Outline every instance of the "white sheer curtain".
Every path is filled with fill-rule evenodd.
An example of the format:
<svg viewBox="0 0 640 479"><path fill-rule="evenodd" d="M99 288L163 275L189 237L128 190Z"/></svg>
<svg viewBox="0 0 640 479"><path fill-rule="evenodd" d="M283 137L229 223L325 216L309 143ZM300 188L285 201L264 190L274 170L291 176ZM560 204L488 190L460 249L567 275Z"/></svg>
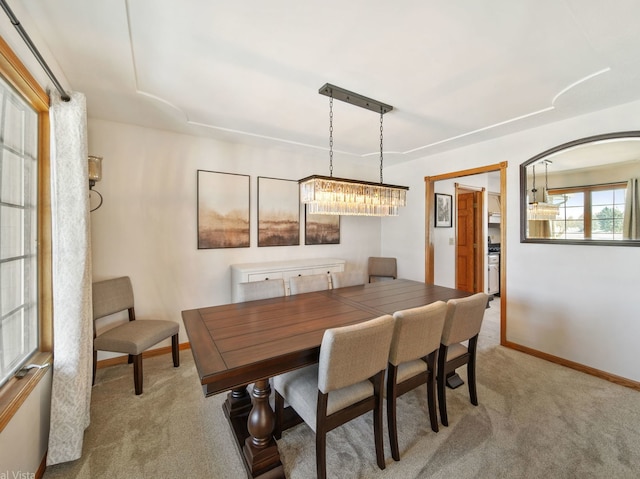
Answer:
<svg viewBox="0 0 640 479"><path fill-rule="evenodd" d="M639 178L633 178L628 181L625 200L625 209L623 221L623 239L640 239L640 203Z"/></svg>
<svg viewBox="0 0 640 479"><path fill-rule="evenodd" d="M92 371L92 337L90 235L89 225L86 99L82 93L71 93L71 101L63 102L57 93L52 93L50 110L51 130L53 286L54 361L50 429L47 466L81 458L84 432L89 423Z"/></svg>

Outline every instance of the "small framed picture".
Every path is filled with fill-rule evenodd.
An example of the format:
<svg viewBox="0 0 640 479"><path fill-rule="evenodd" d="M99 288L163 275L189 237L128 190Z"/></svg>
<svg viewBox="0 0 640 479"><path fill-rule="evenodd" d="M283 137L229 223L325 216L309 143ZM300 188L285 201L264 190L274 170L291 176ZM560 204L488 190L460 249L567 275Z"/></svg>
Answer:
<svg viewBox="0 0 640 479"><path fill-rule="evenodd" d="M452 227L452 195L445 194L435 193L435 227Z"/></svg>

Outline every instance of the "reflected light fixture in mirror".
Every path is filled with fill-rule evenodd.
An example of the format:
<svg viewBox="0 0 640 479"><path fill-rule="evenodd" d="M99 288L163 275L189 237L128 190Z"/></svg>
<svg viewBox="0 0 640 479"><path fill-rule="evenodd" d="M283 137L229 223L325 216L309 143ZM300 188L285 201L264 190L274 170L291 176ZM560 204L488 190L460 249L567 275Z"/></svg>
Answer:
<svg viewBox="0 0 640 479"><path fill-rule="evenodd" d="M528 220L532 221L541 220L553 220L557 218L559 213L559 205L549 203L548 198L548 164L552 162L549 160L542 160L541 163L544 163L545 171L545 185L542 190L542 202L537 201L536 174L536 164L532 165L533 183L531 191L532 195L532 200L529 204L528 215Z"/></svg>
<svg viewBox="0 0 640 479"><path fill-rule="evenodd" d="M90 210L92 212L98 209L102 205L103 199L102 195L98 191L93 189L96 182L100 181L102 177L102 157L90 155L88 158L88 169L89 187L90 193L93 192L97 194L99 198L99 202L98 205Z"/></svg>
<svg viewBox="0 0 640 479"><path fill-rule="evenodd" d="M547 150L531 158L520 165L520 218L521 242L528 243L621 246L640 246L640 224L635 218L640 217L640 194L637 187L640 176L640 131L622 131L587 137L565 143ZM548 180L552 187L545 188L542 201L559 207L558 217L534 219L530 213L531 202L541 199L531 195L535 172L539 176L539 168L549 161Z"/></svg>

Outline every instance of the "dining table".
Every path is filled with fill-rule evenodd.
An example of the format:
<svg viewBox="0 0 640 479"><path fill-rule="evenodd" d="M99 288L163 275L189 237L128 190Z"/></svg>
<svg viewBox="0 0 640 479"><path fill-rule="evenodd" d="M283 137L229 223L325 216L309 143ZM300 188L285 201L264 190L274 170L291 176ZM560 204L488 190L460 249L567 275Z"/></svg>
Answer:
<svg viewBox="0 0 640 479"><path fill-rule="evenodd" d="M440 301L469 296L470 292L404 279L397 279L341 288L260 300L204 307L182 311L182 316L199 378L205 397L227 392L223 408L244 463L248 477L266 479L286 477L273 433L275 424L274 413L269 401L271 390L269 379L277 375L318 362L320 346L324 332L328 329L361 322L383 315ZM289 410L286 420L291 423L300 422L294 412Z"/></svg>

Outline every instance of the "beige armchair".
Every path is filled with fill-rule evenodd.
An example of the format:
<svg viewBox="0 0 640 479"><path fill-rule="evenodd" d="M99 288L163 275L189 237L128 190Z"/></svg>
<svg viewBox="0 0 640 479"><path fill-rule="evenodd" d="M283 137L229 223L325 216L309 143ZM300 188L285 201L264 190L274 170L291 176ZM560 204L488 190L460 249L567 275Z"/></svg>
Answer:
<svg viewBox="0 0 640 479"><path fill-rule="evenodd" d="M436 386L435 380L436 360L447 309L446 302L438 301L428 305L396 312L393 316L395 320L394 333L390 348L386 390L388 427L392 456L396 461L400 460L397 434L396 407L397 397L423 384L427 386L428 409L431 427L434 432L438 432L438 425L435 396Z"/></svg>
<svg viewBox="0 0 640 479"><path fill-rule="evenodd" d="M385 469L382 428L382 409L384 372L386 368L394 321L389 314L362 323L326 330L321 344L318 364L289 372L274 378L276 423L275 434L277 439L281 438L285 399L311 429L316 433L316 462L318 479L326 478L326 434L333 429L369 411L374 411L374 434L377 462L380 469ZM330 476L339 477L339 471L334 471Z"/></svg>
<svg viewBox="0 0 640 479"><path fill-rule="evenodd" d="M121 277L93 283L94 352L93 357L93 385L95 382L98 350L123 353L128 354L128 362L133 363L135 394L140 395L143 391L143 378L142 355L145 350L165 339L172 337L172 352L174 367L179 367L179 324L173 321L159 320L136 320L134 308L134 297L130 277ZM124 310L128 311L128 321L96 335L96 321Z"/></svg>
<svg viewBox="0 0 640 479"><path fill-rule="evenodd" d="M454 375L457 368L467 364L467 374L470 402L474 405L478 405L475 370L477 345L478 338L488 301L488 295L484 293L477 293L471 296L460 299L452 299L447 302L447 311L438 356L437 384L438 390L438 399L441 421L444 426L448 426L448 421L446 405L446 385L447 377ZM468 341L468 347L461 343Z"/></svg>

